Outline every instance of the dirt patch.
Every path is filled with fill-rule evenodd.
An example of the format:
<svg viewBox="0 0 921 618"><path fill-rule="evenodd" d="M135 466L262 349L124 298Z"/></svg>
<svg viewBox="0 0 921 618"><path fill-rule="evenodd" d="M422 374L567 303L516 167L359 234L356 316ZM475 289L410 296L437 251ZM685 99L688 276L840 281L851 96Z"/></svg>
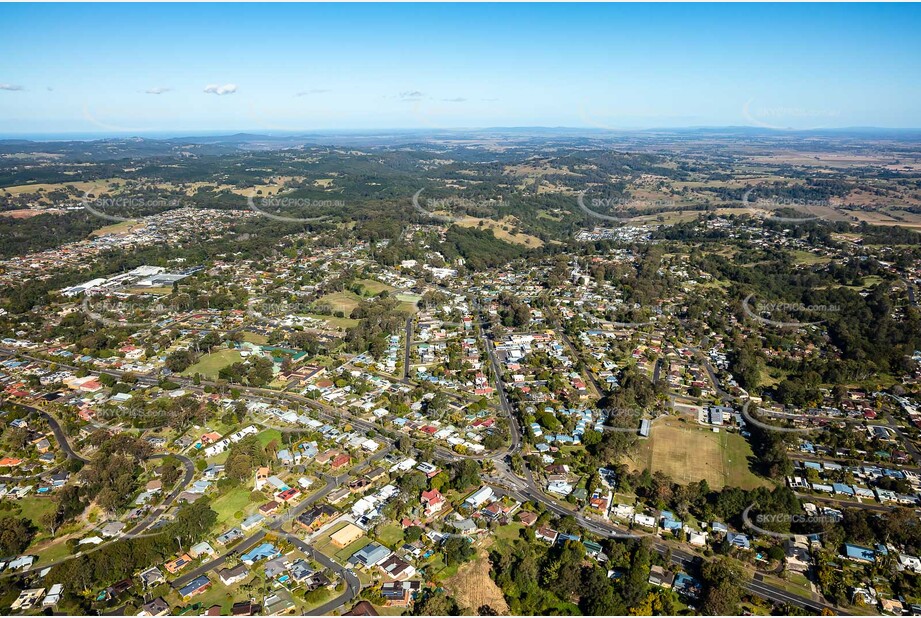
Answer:
<svg viewBox="0 0 921 618"><path fill-rule="evenodd" d="M49 209L42 210L34 209L19 209L17 210L3 211L0 215L15 219L24 219L43 214L58 214L64 211Z"/></svg>
<svg viewBox="0 0 921 618"><path fill-rule="evenodd" d="M519 226L519 221L513 217L506 217L499 221L468 216L461 219L457 224L462 227L475 228L483 230L487 229L491 230L496 237L507 242L533 248L539 247L543 245L543 241L536 237L517 230Z"/></svg>
<svg viewBox="0 0 921 618"><path fill-rule="evenodd" d="M509 607L501 591L489 575L491 563L485 550L481 549L476 560L461 565L455 575L444 581L443 585L446 590L450 592L461 608L476 614L481 606L487 605L496 611L498 615L508 615L510 611Z"/></svg>

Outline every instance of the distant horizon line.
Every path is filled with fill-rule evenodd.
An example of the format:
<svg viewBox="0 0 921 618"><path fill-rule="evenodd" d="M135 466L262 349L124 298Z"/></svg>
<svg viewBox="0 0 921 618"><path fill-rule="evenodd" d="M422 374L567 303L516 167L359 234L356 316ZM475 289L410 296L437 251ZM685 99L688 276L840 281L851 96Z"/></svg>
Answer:
<svg viewBox="0 0 921 618"><path fill-rule="evenodd" d="M389 133L418 134L504 131L554 131L574 133L583 132L589 134L628 134L632 133L740 130L770 134L807 134L812 133L879 132L895 133L906 132L921 132L921 127L854 126L809 128L805 129L765 127L748 125L693 125L676 127L619 128L585 127L558 125L515 125L510 126L458 127L386 127L359 129L351 128L282 130L246 129L205 129L130 131L59 131L37 132L33 131L11 132L0 132L0 141L87 141L111 138L130 139L174 139L204 137L232 137L236 135L245 135L257 137L293 137L313 135L381 135Z"/></svg>

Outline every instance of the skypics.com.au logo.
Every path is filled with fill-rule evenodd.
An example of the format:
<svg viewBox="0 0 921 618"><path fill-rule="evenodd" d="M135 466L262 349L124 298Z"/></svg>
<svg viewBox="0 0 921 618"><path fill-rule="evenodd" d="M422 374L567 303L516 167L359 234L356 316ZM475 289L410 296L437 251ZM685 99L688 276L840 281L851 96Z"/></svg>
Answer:
<svg viewBox="0 0 921 618"><path fill-rule="evenodd" d="M746 400L741 411L741 416L745 419L746 423L766 431L776 432L790 434L807 434L819 431L824 431L826 427L786 427L774 424L764 422L754 417L749 410L752 401Z"/></svg>
<svg viewBox="0 0 921 618"><path fill-rule="evenodd" d="M107 326L114 327L144 328L151 327L157 322L167 316L171 308L159 302L147 303L135 303L125 300L118 302L106 300L97 303L91 302L90 294L85 294L81 306L81 310L86 316ZM151 320L143 322L130 321L123 317L116 319L105 313L121 316L132 314L146 316L150 316Z"/></svg>
<svg viewBox="0 0 921 618"><path fill-rule="evenodd" d="M755 98L750 98L742 106L741 115L750 125L780 131L806 131L823 129L825 125L816 125L815 120L839 118L840 114L837 110L814 109L780 106L773 107L755 106ZM792 124L807 125L794 128Z"/></svg>
<svg viewBox="0 0 921 618"><path fill-rule="evenodd" d="M741 202L744 209L754 217L766 212L765 220L791 224L811 222L826 218L820 209L833 207L828 199L814 199L798 198L776 195L763 195L765 190L759 187L750 187L743 193ZM787 211L806 212L805 216L798 217L777 215L775 211Z"/></svg>
<svg viewBox="0 0 921 618"><path fill-rule="evenodd" d="M291 216L281 212L288 212L320 211L331 209L343 209L346 205L343 200L317 200L309 198L304 198L269 196L264 197L256 196L251 192L246 196L247 204L251 210L266 218L283 223L311 223L323 221L330 217L326 214L317 214L309 216Z"/></svg>
<svg viewBox="0 0 921 618"><path fill-rule="evenodd" d="M678 205L677 201L667 199L659 200L640 200L626 197L614 198L593 198L589 200L591 207L586 204L585 191L581 191L577 196L577 203L581 211L590 216L599 220L620 223L625 223L640 215L635 213L638 209L649 210L649 214L654 214L663 209L675 209Z"/></svg>
<svg viewBox="0 0 921 618"><path fill-rule="evenodd" d="M421 198L424 189L419 189L412 197L412 204L415 211L428 218L447 224L454 223L462 220L464 218L451 213L461 210L471 214L485 211L491 212L500 201L492 199L484 200L471 199L458 196L442 198Z"/></svg>
<svg viewBox="0 0 921 618"><path fill-rule="evenodd" d="M157 212L179 208L182 204L178 198L150 198L128 197L112 197L92 198L89 193L85 193L82 198L80 204L84 210L101 219L115 223L137 221L150 211Z"/></svg>
<svg viewBox="0 0 921 618"><path fill-rule="evenodd" d="M147 216L180 208L184 205L179 198L171 197L148 198L123 196L94 198L86 192L79 203L85 211L103 220L116 223L137 221ZM286 223L311 223L327 220L330 216L326 213L307 216L292 216L286 212L327 211L331 209L343 209L346 204L341 200L322 200L303 198L254 195L254 189L246 197L246 204L251 211L269 219Z"/></svg>
<svg viewBox="0 0 921 618"><path fill-rule="evenodd" d="M826 533L816 529L830 525L835 525L840 519L837 514L829 513L793 513L760 511L756 504L751 504L742 512L742 519L745 526L760 535L786 540L794 539L798 536L805 536L816 539ZM752 517L751 512L754 508L759 511ZM789 529L791 532L784 532L777 529Z"/></svg>
<svg viewBox="0 0 921 618"><path fill-rule="evenodd" d="M800 328L819 325L826 320L808 321L784 321L767 318L764 314L772 315L776 312L803 314L840 313L841 307L837 305L808 305L801 303L771 302L751 302L755 294L749 294L742 302L742 309L746 316L763 324L776 328L783 329Z"/></svg>

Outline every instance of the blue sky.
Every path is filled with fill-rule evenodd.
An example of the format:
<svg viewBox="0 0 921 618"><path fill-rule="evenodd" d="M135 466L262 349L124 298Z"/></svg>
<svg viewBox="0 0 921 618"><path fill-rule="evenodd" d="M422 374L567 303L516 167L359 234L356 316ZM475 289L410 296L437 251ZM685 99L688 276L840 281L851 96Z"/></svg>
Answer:
<svg viewBox="0 0 921 618"><path fill-rule="evenodd" d="M744 125L799 129L858 126L921 128L921 5L571 5L419 5L266 5L216 4L194 5L4 5L0 6L0 133L133 133L215 131L281 131L349 129L558 126L624 129L666 127Z"/></svg>

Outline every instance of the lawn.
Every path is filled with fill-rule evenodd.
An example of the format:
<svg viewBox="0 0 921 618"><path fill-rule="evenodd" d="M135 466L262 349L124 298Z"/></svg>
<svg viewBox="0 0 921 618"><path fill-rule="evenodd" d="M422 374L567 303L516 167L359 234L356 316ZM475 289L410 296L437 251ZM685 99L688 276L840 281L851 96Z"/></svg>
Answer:
<svg viewBox="0 0 921 618"><path fill-rule="evenodd" d="M244 331L242 334L243 339L245 342L252 343L258 345L264 345L268 343L268 337L259 333Z"/></svg>
<svg viewBox="0 0 921 618"><path fill-rule="evenodd" d="M400 293L395 296L400 302L398 310L411 314L417 313L418 308L417 302L421 299L420 295L408 293Z"/></svg>
<svg viewBox="0 0 921 618"><path fill-rule="evenodd" d="M205 591L187 600L181 599L176 591L171 591L166 600L179 607L200 603L203 608L208 608L214 605L221 605L223 614L229 614L233 602L244 600L244 595L238 592L240 586L250 578L230 587L224 585L214 573L210 573L209 578L212 583L211 587Z"/></svg>
<svg viewBox="0 0 921 618"><path fill-rule="evenodd" d="M317 305L327 305L331 308L333 312L340 311L346 316L350 315L352 311L359 305L362 300L359 296L349 291L341 291L328 294L317 300Z"/></svg>
<svg viewBox="0 0 921 618"><path fill-rule="evenodd" d="M282 444L282 435L280 431L276 429L266 429L257 434L257 438L262 446L264 447L274 440L280 445Z"/></svg>
<svg viewBox="0 0 921 618"><path fill-rule="evenodd" d="M30 547L29 551L39 557L37 561L40 564L51 562L72 555L68 546L66 538L62 537L55 539L50 543L39 548L35 546Z"/></svg>
<svg viewBox="0 0 921 618"><path fill-rule="evenodd" d="M857 286L843 286L852 290L857 291L861 291L869 289L881 283L882 283L883 279L876 275L869 275L861 278L861 285Z"/></svg>
<svg viewBox="0 0 921 618"><path fill-rule="evenodd" d="M520 531L525 528L524 524L518 522L514 522L496 529L494 535L497 541L501 541L510 542L520 538Z"/></svg>
<svg viewBox="0 0 921 618"><path fill-rule="evenodd" d="M422 567L428 580L439 582L456 574L458 565L447 567L444 561L442 553L438 552L431 556L427 562Z"/></svg>
<svg viewBox="0 0 921 618"><path fill-rule="evenodd" d="M791 253L794 259L797 264L811 265L820 264L825 264L831 261L831 257L817 255L813 253L801 250L793 250Z"/></svg>
<svg viewBox="0 0 921 618"><path fill-rule="evenodd" d="M375 296L384 291L388 291L389 292L395 289L391 286L382 282L370 279L362 279L357 281L364 289L365 295Z"/></svg>
<svg viewBox="0 0 921 618"><path fill-rule="evenodd" d="M404 538L402 527L398 524L394 523L387 523L382 526L378 535L379 541L390 548L395 549L399 547L403 544Z"/></svg>
<svg viewBox="0 0 921 618"><path fill-rule="evenodd" d="M217 514L217 523L224 524L236 518L234 514L239 511L244 511L251 503L250 499L251 489L249 484L234 488L217 498L211 503L211 507Z"/></svg>
<svg viewBox="0 0 921 618"><path fill-rule="evenodd" d="M215 380L218 378L220 369L242 360L241 354L235 350L224 349L217 352L213 352L202 356L198 362L192 365L181 373L185 376L193 376L197 373L210 380Z"/></svg>
<svg viewBox="0 0 921 618"><path fill-rule="evenodd" d="M21 511L21 517L25 517L29 519L39 528L44 530L41 520L43 515L50 512L55 509L56 503L49 497L29 496L16 501L15 504Z"/></svg>
<svg viewBox="0 0 921 618"><path fill-rule="evenodd" d="M628 463L634 468L661 471L678 483L685 484L705 479L712 489L718 489L727 486L749 489L768 484L765 480L754 475L749 469L749 458L753 456L750 446L740 434L727 432L724 427L716 434L707 426L700 426L694 420L684 423L673 417L655 420L649 439L639 441L638 450Z"/></svg>
<svg viewBox="0 0 921 618"><path fill-rule="evenodd" d="M351 328L358 325L359 321L351 318L345 317L328 316L319 314L310 313L305 315L312 318L324 321L331 327L341 329Z"/></svg>
<svg viewBox="0 0 921 618"><path fill-rule="evenodd" d="M362 536L361 538L335 552L333 558L340 563L345 564L351 556L372 542L372 539L366 536ZM331 549L336 547L330 543Z"/></svg>
<svg viewBox="0 0 921 618"><path fill-rule="evenodd" d="M119 235L123 235L134 230L134 228L143 226L139 222L132 220L117 223L97 229L90 234L90 236Z"/></svg>

